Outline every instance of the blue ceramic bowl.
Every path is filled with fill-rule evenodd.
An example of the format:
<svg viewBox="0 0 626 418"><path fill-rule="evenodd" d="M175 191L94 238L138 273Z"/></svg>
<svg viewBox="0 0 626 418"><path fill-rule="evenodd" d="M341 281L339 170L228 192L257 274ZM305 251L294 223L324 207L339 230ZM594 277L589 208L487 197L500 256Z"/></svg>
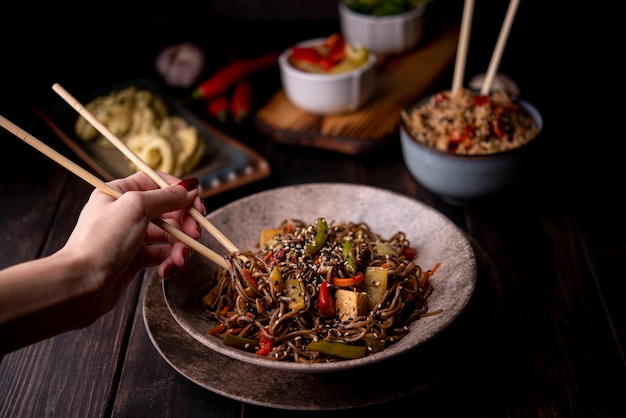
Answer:
<svg viewBox="0 0 626 418"><path fill-rule="evenodd" d="M539 111L531 104L521 99L516 99L517 103L534 119L538 129L537 137L518 148L492 154L476 155L462 155L436 149L418 141L411 135L405 120L401 117L400 128L400 138L404 161L411 175L424 187L450 203L457 204L465 204L471 201L493 195L509 187L522 179L528 163L535 151L543 126L543 120ZM425 103L431 97L427 97L404 110L409 113L412 109Z"/></svg>

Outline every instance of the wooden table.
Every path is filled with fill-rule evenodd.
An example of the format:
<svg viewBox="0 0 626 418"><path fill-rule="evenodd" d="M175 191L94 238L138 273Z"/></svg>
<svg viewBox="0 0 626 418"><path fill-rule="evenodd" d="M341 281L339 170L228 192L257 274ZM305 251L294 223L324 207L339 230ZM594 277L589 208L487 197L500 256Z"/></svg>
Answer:
<svg viewBox="0 0 626 418"><path fill-rule="evenodd" d="M364 414L385 415L521 417L626 417L625 308L622 289L626 270L626 219L618 203L624 180L611 157L584 146L585 136L598 131L590 110L573 125L571 116L563 111L563 103L572 103L577 95L555 81L568 63L559 59L569 56L567 47L542 72L547 78L539 78L534 64L505 67L529 94L525 97L539 107L546 121L545 134L551 141L526 182L493 198L465 206L451 206L414 181L403 164L397 141L374 155L347 156L338 153L278 145L250 127L229 127L227 131L264 155L272 167L271 177L206 199L208 211L252 193L280 186L310 182L344 182L376 186L406 195L437 209L459 226L485 254L496 275L488 275L485 304L473 308L484 315L464 323L463 339L452 340L461 356L447 360L433 354L445 372L422 389L401 398L361 408L334 409L331 402L324 411L298 410L298 416L325 417ZM70 332L6 355L0 363L0 417L79 417L196 416L293 417L294 410L241 401L197 385L170 366L155 347L144 322L143 305L150 282L148 272L133 283L115 309L84 330ZM0 268L50 253L62 246L92 188L6 133L0 132L6 161L0 167ZM47 128L24 107L17 107L5 114L42 139L63 149ZM389 372L389 379L411 381L425 376L409 376L398 370ZM244 385L264 385L261 373L255 380L240 383ZM602 158L603 164L588 170L595 158ZM552 44L544 48L542 58L550 57ZM129 78L142 69L128 66ZM559 99L544 94L549 86ZM386 382L371 381L373 390ZM8 164L9 157L24 164ZM433 90L445 87L445 83L431 86ZM37 101L22 98L28 106ZM526 60L518 55L515 64ZM115 65L113 72L125 73ZM513 40L513 48L523 44Z"/></svg>

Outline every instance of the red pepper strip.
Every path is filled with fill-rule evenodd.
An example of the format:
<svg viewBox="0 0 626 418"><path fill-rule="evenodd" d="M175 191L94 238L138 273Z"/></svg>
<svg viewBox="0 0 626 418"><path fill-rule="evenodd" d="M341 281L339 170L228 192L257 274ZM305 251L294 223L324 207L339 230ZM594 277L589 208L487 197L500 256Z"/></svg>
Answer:
<svg viewBox="0 0 626 418"><path fill-rule="evenodd" d="M277 259L280 260L282 260L284 257L286 250L283 248L281 248L278 255L277 254Z"/></svg>
<svg viewBox="0 0 626 418"><path fill-rule="evenodd" d="M460 144L465 141L469 141L472 130L471 126L467 125L460 129L462 130L456 129L451 130L449 136L449 151L455 152L459 145Z"/></svg>
<svg viewBox="0 0 626 418"><path fill-rule="evenodd" d="M416 254L416 252L413 248L409 247L404 247L401 252L402 256L403 254L407 260L411 260L415 258Z"/></svg>
<svg viewBox="0 0 626 418"><path fill-rule="evenodd" d="M503 110L502 108L495 108L494 111L495 119L491 121L492 127L494 134L499 138L503 138L504 134L500 126L500 115L502 114Z"/></svg>
<svg viewBox="0 0 626 418"><path fill-rule="evenodd" d="M264 332L259 332L259 348L256 352L257 355L261 356L265 356L271 352L273 348L273 340L267 337Z"/></svg>
<svg viewBox="0 0 626 418"><path fill-rule="evenodd" d="M327 71L331 70L332 68L341 62L341 59L336 59L330 56L325 56L320 59L319 63L320 67Z"/></svg>
<svg viewBox="0 0 626 418"><path fill-rule="evenodd" d="M422 272L422 274L419 279L419 286L422 287L426 284L428 280L436 271L439 268L441 264L440 262L437 262L432 269L425 271Z"/></svg>
<svg viewBox="0 0 626 418"><path fill-rule="evenodd" d="M245 78L237 83L234 88L230 103L230 111L234 122L240 124L249 115L252 109L253 95L252 84L249 79Z"/></svg>
<svg viewBox="0 0 626 418"><path fill-rule="evenodd" d="M258 283L246 269L242 269L243 273L245 277L252 286L256 289L258 288Z"/></svg>
<svg viewBox="0 0 626 418"><path fill-rule="evenodd" d="M326 43L328 47L329 51L328 56L331 60L337 63L343 59L345 55L345 40L343 36L339 33L335 33L328 37Z"/></svg>
<svg viewBox="0 0 626 418"><path fill-rule="evenodd" d="M449 98L447 94L442 92L437 92L432 98L432 99L434 102L435 103L442 103L448 100Z"/></svg>
<svg viewBox="0 0 626 418"><path fill-rule="evenodd" d="M251 74L271 67L276 64L279 53L274 52L251 58L236 60L217 70L211 77L199 84L197 88L192 91L191 97L197 99L208 99L224 92L235 85L238 81Z"/></svg>
<svg viewBox="0 0 626 418"><path fill-rule="evenodd" d="M333 282L336 286L341 287L351 286L356 284L364 280L364 276L363 272L359 272L358 274L353 277L349 277L345 278L341 277L333 277Z"/></svg>
<svg viewBox="0 0 626 418"><path fill-rule="evenodd" d="M285 250L284 248L280 250L279 250L278 254L274 256L272 253L270 258L269 256L265 261L267 261L269 266L278 265L283 258L284 258Z"/></svg>
<svg viewBox="0 0 626 418"><path fill-rule="evenodd" d="M323 281L320 287L318 299L318 309L320 314L325 317L330 317L334 316L335 312L335 299L330 294L328 290L327 282Z"/></svg>
<svg viewBox="0 0 626 418"><path fill-rule="evenodd" d="M291 56L294 60L298 60L313 63L318 63L322 57L318 50L312 47L307 47L293 46L291 49Z"/></svg>
<svg viewBox="0 0 626 418"><path fill-rule="evenodd" d="M218 325L209 330L208 333L210 335L215 335L223 333L227 328L227 326L222 324L223 325Z"/></svg>
<svg viewBox="0 0 626 418"><path fill-rule="evenodd" d="M228 116L228 112L229 100L226 95L219 95L212 98L208 101L206 109L210 117L217 120L222 123L226 123Z"/></svg>
<svg viewBox="0 0 626 418"><path fill-rule="evenodd" d="M504 135L499 125L499 119L495 119L491 121L492 128L494 133L498 138L502 138Z"/></svg>
<svg viewBox="0 0 626 418"><path fill-rule="evenodd" d="M490 96L478 95L477 95L473 97L473 105L477 107L487 105L491 105L492 102Z"/></svg>

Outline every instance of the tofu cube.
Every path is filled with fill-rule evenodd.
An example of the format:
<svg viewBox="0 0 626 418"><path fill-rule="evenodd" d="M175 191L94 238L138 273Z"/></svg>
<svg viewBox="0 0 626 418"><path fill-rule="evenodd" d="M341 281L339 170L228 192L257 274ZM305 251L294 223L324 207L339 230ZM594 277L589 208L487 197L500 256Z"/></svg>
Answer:
<svg viewBox="0 0 626 418"><path fill-rule="evenodd" d="M339 318L342 321L353 319L359 316L365 316L368 311L368 298L366 293L355 291L342 289L338 289L335 294L336 298L336 311Z"/></svg>

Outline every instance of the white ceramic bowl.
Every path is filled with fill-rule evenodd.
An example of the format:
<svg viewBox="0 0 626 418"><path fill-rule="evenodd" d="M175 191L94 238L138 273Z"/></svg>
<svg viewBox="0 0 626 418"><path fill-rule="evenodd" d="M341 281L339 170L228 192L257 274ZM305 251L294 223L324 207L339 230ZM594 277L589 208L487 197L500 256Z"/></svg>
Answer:
<svg viewBox="0 0 626 418"><path fill-rule="evenodd" d="M424 33L426 4L419 5L415 9L401 14L385 16L374 16L358 13L352 10L341 0L338 5L341 31L348 42L359 44L380 55L397 54L407 51L416 45L422 38Z"/></svg>
<svg viewBox="0 0 626 418"><path fill-rule="evenodd" d="M429 268L440 262L440 266L430 279L433 286L433 292L428 298L429 310L435 311L441 309L441 313L420 318L409 326L410 332L397 342L377 353L358 359L310 364L272 360L225 345L222 340L206 333L217 324L205 314L197 302L197 297L206 293L207 279L217 267L196 253L182 272L175 279L163 281L164 297L173 316L182 328L208 348L224 355L259 367L299 373L322 373L358 368L394 358L432 340L456 320L470 301L476 285L477 264L474 252L468 238L447 217L417 200L386 190L358 184L326 183L313 183L278 188L251 195L231 203L207 215L207 219L241 249L258 250L259 232L262 228L278 226L283 219L299 219L312 222L320 215L337 222L364 222L384 238L402 230L417 252L416 264ZM203 234L202 243L219 252L221 245L210 234Z"/></svg>
<svg viewBox="0 0 626 418"><path fill-rule="evenodd" d="M400 137L403 156L406 166L413 177L427 189L453 204L462 205L475 200L493 195L504 190L522 179L538 142L543 126L543 120L539 111L531 104L521 99L517 99L518 104L535 120L538 130L538 135L534 139L517 148L493 154L479 155L462 155L436 149L420 142L413 138L403 117L400 123ZM407 108L407 111L426 102L429 97Z"/></svg>
<svg viewBox="0 0 626 418"><path fill-rule="evenodd" d="M310 113L322 115L347 113L359 109L371 96L375 89L377 80L376 55L369 53L367 62L352 71L340 73L314 73L301 70L290 64L289 59L291 52L291 47L280 55L278 60L282 85L286 96L294 105ZM308 46L321 43L326 39L320 38L301 42L297 46Z"/></svg>

